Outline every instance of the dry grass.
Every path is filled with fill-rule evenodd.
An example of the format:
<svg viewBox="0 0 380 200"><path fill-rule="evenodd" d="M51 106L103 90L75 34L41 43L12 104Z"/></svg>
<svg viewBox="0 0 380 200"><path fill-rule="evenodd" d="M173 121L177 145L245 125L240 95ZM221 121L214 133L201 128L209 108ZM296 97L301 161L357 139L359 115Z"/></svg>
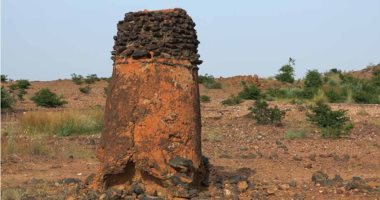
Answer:
<svg viewBox="0 0 380 200"><path fill-rule="evenodd" d="M56 112L42 112L44 111L29 112L25 113L20 119L20 127L28 133L32 134L53 135L65 136L87 134L95 133L100 132L103 126L103 109L94 109L92 110L71 110Z"/></svg>

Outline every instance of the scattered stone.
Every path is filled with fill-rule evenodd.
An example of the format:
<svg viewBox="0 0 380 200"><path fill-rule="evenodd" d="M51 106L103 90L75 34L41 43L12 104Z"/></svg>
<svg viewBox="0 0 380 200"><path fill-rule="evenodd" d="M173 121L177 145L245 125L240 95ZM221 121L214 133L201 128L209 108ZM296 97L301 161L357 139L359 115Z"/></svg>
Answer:
<svg viewBox="0 0 380 200"><path fill-rule="evenodd" d="M292 187L297 187L297 182L295 180L292 180L289 182L289 186Z"/></svg>
<svg viewBox="0 0 380 200"><path fill-rule="evenodd" d="M248 189L249 185L248 185L247 181L240 181L237 183L238 191L240 192L244 192Z"/></svg>
<svg viewBox="0 0 380 200"><path fill-rule="evenodd" d="M347 154L344 154L341 160L345 162L348 162L350 158L351 157Z"/></svg>
<svg viewBox="0 0 380 200"><path fill-rule="evenodd" d="M276 194L274 193L278 190L276 186L275 185L271 185L267 187L266 191L268 195L271 195Z"/></svg>
<svg viewBox="0 0 380 200"><path fill-rule="evenodd" d="M290 185L288 184L280 184L279 187L280 190L288 190L290 187Z"/></svg>
<svg viewBox="0 0 380 200"><path fill-rule="evenodd" d="M311 154L307 157L312 161L316 161L316 154L314 153Z"/></svg>
<svg viewBox="0 0 380 200"><path fill-rule="evenodd" d="M370 188L367 184L365 180L360 177L352 177L352 179L345 185L345 189L347 190L362 189L370 189Z"/></svg>
<svg viewBox="0 0 380 200"><path fill-rule="evenodd" d="M332 185L332 181L330 180L329 179L328 175L325 173L321 171L316 171L318 172L313 173L312 178L312 182L314 182L316 184L320 184L320 186L330 186Z"/></svg>
<svg viewBox="0 0 380 200"><path fill-rule="evenodd" d="M310 163L306 164L303 166L308 169L311 169L312 168L312 164Z"/></svg>
<svg viewBox="0 0 380 200"><path fill-rule="evenodd" d="M302 161L302 157L297 155L294 155L293 158L293 160L298 161Z"/></svg>
<svg viewBox="0 0 380 200"><path fill-rule="evenodd" d="M63 179L59 181L57 181L61 184L78 184L83 182L79 179L75 178L65 178Z"/></svg>
<svg viewBox="0 0 380 200"><path fill-rule="evenodd" d="M297 193L293 195L293 200L305 200L306 198L307 197L303 194L302 194Z"/></svg>

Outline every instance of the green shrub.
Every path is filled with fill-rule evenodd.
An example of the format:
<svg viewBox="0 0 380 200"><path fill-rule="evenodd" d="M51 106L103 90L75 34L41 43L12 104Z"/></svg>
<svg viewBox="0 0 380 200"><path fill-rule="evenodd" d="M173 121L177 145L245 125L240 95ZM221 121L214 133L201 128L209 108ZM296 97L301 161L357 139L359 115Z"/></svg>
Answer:
<svg viewBox="0 0 380 200"><path fill-rule="evenodd" d="M335 111L331 110L330 106L321 102L316 102L318 103L314 106L309 107L311 112L307 112L307 120L313 124L317 125L321 129L321 133L323 137L330 137L337 138L350 133L350 131L353 127L352 123L351 123L349 118L346 113L346 110L339 110Z"/></svg>
<svg viewBox="0 0 380 200"><path fill-rule="evenodd" d="M30 99L35 102L37 106L46 107L58 107L63 105L67 103L67 101L63 100L63 96L59 96L52 92L47 88L44 88L35 93L35 95Z"/></svg>
<svg viewBox="0 0 380 200"><path fill-rule="evenodd" d="M234 105L237 105L241 103L242 101L242 100L239 96L235 96L234 95L230 96L230 97L226 99L221 102L224 105L230 106Z"/></svg>
<svg viewBox="0 0 380 200"><path fill-rule="evenodd" d="M95 82L100 80L97 76L96 74L92 74L87 76L86 77L84 81L88 84L92 84L95 83Z"/></svg>
<svg viewBox="0 0 380 200"><path fill-rule="evenodd" d="M24 101L24 95L26 94L26 90L25 89L21 89L21 87L18 91L17 96L20 101Z"/></svg>
<svg viewBox="0 0 380 200"><path fill-rule="evenodd" d="M262 100L257 100L254 105L253 107L249 108L250 112L250 116L256 120L258 124L263 124L265 125L270 124L274 124L279 125L284 117L286 112L279 109L277 106L273 108L270 108L266 101Z"/></svg>
<svg viewBox="0 0 380 200"><path fill-rule="evenodd" d="M319 88L321 87L323 83L321 74L316 70L309 70L306 75L304 83L305 88Z"/></svg>
<svg viewBox="0 0 380 200"><path fill-rule="evenodd" d="M202 84L208 89L221 89L222 87L221 83L216 81L214 77L211 75L206 74L203 76L204 75L199 75L198 78L198 83Z"/></svg>
<svg viewBox="0 0 380 200"><path fill-rule="evenodd" d="M10 85L9 84L9 89L13 90L13 91L18 89L18 85L15 83Z"/></svg>
<svg viewBox="0 0 380 200"><path fill-rule="evenodd" d="M336 87L331 88L327 89L324 91L327 98L330 103L341 103L346 101L348 96L348 90L345 88L340 88L336 86Z"/></svg>
<svg viewBox="0 0 380 200"><path fill-rule="evenodd" d="M31 84L30 83L28 80L22 80L24 79L20 80L17 80L16 82L18 86L19 89L28 89Z"/></svg>
<svg viewBox="0 0 380 200"><path fill-rule="evenodd" d="M210 102L211 98L209 96L205 95L201 95L200 97L200 101L203 102Z"/></svg>
<svg viewBox="0 0 380 200"><path fill-rule="evenodd" d="M294 140L292 139L306 138L307 136L307 134L305 130L287 130L285 133L284 137L286 138L284 139Z"/></svg>
<svg viewBox="0 0 380 200"><path fill-rule="evenodd" d="M251 85L247 86L244 82L243 84L243 89L238 95L240 98L245 99L257 100L260 97L261 91L256 85Z"/></svg>
<svg viewBox="0 0 380 200"><path fill-rule="evenodd" d="M72 75L71 73L72 80L75 84L79 85L83 83L84 77L82 75L78 75L74 73Z"/></svg>
<svg viewBox="0 0 380 200"><path fill-rule="evenodd" d="M7 82L8 78L7 80L7 75L1 74L1 82Z"/></svg>
<svg viewBox="0 0 380 200"><path fill-rule="evenodd" d="M11 94L2 86L1 87L1 107L2 109L7 108L11 108L12 106L15 102L15 100Z"/></svg>
<svg viewBox="0 0 380 200"><path fill-rule="evenodd" d="M91 89L89 85L88 85L84 87L80 87L79 90L81 93L88 94L89 93Z"/></svg>

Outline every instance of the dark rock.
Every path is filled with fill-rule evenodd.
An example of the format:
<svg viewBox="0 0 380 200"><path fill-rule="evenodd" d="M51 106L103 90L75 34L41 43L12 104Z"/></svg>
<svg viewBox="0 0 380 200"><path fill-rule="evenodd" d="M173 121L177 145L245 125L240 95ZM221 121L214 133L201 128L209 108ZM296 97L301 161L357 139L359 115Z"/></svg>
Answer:
<svg viewBox="0 0 380 200"><path fill-rule="evenodd" d="M312 161L316 161L316 154L314 153L311 154L307 157Z"/></svg>
<svg viewBox="0 0 380 200"><path fill-rule="evenodd" d="M181 172L185 172L189 171L192 167L193 165L192 161L178 156L175 156L175 157L169 160L169 165L175 169Z"/></svg>
<svg viewBox="0 0 380 200"><path fill-rule="evenodd" d="M148 58L152 58L151 57L150 53L144 50L137 50L133 52L132 57L134 59Z"/></svg>
<svg viewBox="0 0 380 200"><path fill-rule="evenodd" d="M83 182L79 179L75 178L66 178L64 179L63 179L59 181L58 182L62 184L78 184Z"/></svg>
<svg viewBox="0 0 380 200"><path fill-rule="evenodd" d="M360 189L370 189L370 188L367 184L365 180L360 177L352 177L352 179L345 185L345 189L347 190Z"/></svg>
<svg viewBox="0 0 380 200"><path fill-rule="evenodd" d="M138 184L134 184L133 187L133 192L137 194L138 195L143 194L144 193L144 189Z"/></svg>
<svg viewBox="0 0 380 200"><path fill-rule="evenodd" d="M86 184L84 185L88 185L92 184L95 176L95 174L93 173L88 176L86 178L84 183Z"/></svg>
<svg viewBox="0 0 380 200"><path fill-rule="evenodd" d="M295 155L293 156L293 160L298 161L302 161L303 160L301 156Z"/></svg>
<svg viewBox="0 0 380 200"><path fill-rule="evenodd" d="M318 172L313 173L312 178L312 182L314 182L316 184L320 184L322 186L330 186L332 185L332 181L330 180L329 179L328 175L321 171L316 171Z"/></svg>

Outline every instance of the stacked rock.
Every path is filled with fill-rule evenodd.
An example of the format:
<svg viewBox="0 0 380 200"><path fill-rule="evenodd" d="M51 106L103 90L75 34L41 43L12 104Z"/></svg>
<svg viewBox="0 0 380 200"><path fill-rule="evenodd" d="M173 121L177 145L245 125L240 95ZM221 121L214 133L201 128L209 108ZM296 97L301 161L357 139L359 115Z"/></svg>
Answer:
<svg viewBox="0 0 380 200"><path fill-rule="evenodd" d="M117 27L118 32L114 39L115 41L112 59L115 60L116 57L131 58L135 59L156 57L167 58L172 58L180 60L190 60L192 64L196 64L197 65L202 63L197 49L199 42L194 28L195 24L183 9L175 9L171 10L167 10L150 12L148 11L126 13L124 20L118 22Z"/></svg>
<svg viewBox="0 0 380 200"><path fill-rule="evenodd" d="M184 10L179 9L156 11L145 11L127 14L124 20L118 23L118 29L113 54L114 65L112 78L109 87L105 110L104 128L102 133L97 155L101 164L94 186L102 189L117 188L139 188L138 195L158 196L165 199L177 198L191 198L196 196L201 183L207 180L207 163L201 154L201 124L197 64L201 63L197 50L198 42L194 23Z"/></svg>

